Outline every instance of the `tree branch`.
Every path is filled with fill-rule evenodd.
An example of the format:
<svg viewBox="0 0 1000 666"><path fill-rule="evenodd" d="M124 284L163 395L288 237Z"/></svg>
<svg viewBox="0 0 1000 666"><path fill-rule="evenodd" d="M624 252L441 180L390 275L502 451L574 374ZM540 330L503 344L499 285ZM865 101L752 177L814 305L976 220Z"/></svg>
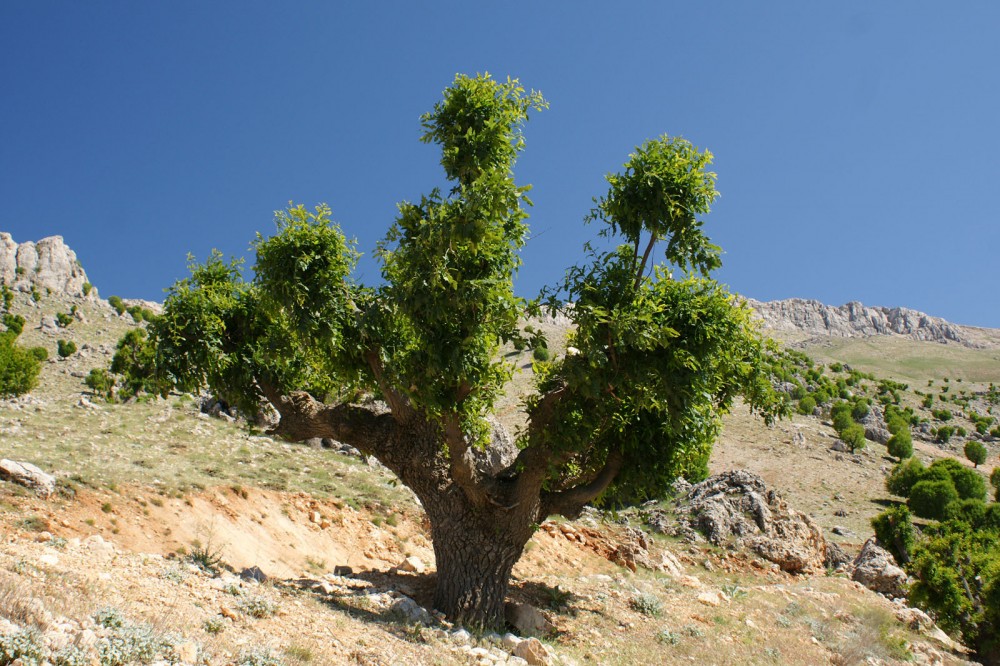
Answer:
<svg viewBox="0 0 1000 666"><path fill-rule="evenodd" d="M394 418L401 423L410 419L413 415L414 411L409 399L393 388L385 378L381 356L376 348L365 352L364 357L372 372L378 386L392 412Z"/></svg>
<svg viewBox="0 0 1000 666"><path fill-rule="evenodd" d="M284 395L268 382L258 380L258 386L280 415L280 421L270 432L297 441L318 437L331 438L350 445L369 455L380 455L392 439L396 426L393 416L387 413L379 413L376 409L349 404L327 405L316 400L307 393L299 391Z"/></svg>
<svg viewBox="0 0 1000 666"><path fill-rule="evenodd" d="M496 489L492 479L487 478L477 469L475 459L469 443L461 428L457 415L449 415L444 420L445 439L448 446L450 473L453 480L463 491L470 501L480 507L488 504L499 505L497 501L492 498L490 491Z"/></svg>
<svg viewBox="0 0 1000 666"><path fill-rule="evenodd" d="M604 467L590 482L560 492L543 493L542 498L541 515L542 519L552 514L559 514L571 519L577 517L584 506L599 495L607 488L617 475L623 463L623 455L620 450L615 450L609 454Z"/></svg>
<svg viewBox="0 0 1000 666"><path fill-rule="evenodd" d="M641 264L638 269L636 274L635 285L636 290L639 286L649 257L654 246L658 239L657 233L653 232L650 239L649 243L645 249Z"/></svg>

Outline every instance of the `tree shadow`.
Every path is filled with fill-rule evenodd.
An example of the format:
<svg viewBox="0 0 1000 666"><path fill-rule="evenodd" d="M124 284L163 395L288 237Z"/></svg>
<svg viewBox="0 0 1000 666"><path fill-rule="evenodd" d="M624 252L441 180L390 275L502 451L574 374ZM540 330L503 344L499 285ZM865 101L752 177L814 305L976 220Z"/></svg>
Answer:
<svg viewBox="0 0 1000 666"><path fill-rule="evenodd" d="M876 498L868 500L872 503L885 508L890 508L907 504L904 501L880 498Z"/></svg>
<svg viewBox="0 0 1000 666"><path fill-rule="evenodd" d="M508 596L511 600L528 604L540 610L551 611L561 615L575 616L582 610L581 605L583 598L569 590L562 589L557 585L553 587L545 583L537 581L525 581L511 580Z"/></svg>

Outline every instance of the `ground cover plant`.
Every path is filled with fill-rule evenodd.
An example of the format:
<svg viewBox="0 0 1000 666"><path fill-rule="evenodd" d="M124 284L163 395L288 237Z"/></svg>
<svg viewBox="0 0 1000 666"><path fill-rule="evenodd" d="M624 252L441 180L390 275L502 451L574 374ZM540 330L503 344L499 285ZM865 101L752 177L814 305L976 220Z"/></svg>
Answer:
<svg viewBox="0 0 1000 666"><path fill-rule="evenodd" d="M509 574L536 526L552 513L573 516L603 492L619 498L660 495L678 473L703 470L723 414L738 395L769 419L781 411L765 369L765 347L745 308L707 276L720 265L719 251L702 232L700 219L717 195L709 154L680 139L665 136L639 146L589 216L617 246L609 251L589 250L587 263L569 269L566 281L547 296L548 308L571 299L572 354L537 362L538 391L526 400L530 423L509 455L491 463L484 450L501 453L508 434L489 416L513 368L498 355L501 344L524 337L517 325L526 305L513 294L512 279L526 235L527 188L514 183L513 163L524 142L521 128L529 113L547 106L540 94L526 91L515 81L459 76L433 110L422 118L425 142L439 144L449 190L434 189L417 203L405 202L379 251L385 284L377 289L358 284L350 277L357 253L322 205L313 212L296 205L277 213L278 234L256 240L255 281L243 281L239 264L214 255L171 289L161 318L149 323L149 354L135 353L136 360L153 359L153 368L120 367L121 375L153 376L158 386L194 390L207 384L228 402L254 414L266 401L281 415L275 431L294 440L330 436L376 457L418 495L430 521L438 575L434 605L455 621L484 626L500 626Z"/></svg>

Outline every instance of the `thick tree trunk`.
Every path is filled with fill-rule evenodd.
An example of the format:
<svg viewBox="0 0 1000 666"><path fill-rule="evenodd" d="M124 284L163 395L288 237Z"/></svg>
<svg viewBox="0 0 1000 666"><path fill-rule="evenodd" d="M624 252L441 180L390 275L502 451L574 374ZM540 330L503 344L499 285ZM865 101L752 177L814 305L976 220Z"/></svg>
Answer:
<svg viewBox="0 0 1000 666"><path fill-rule="evenodd" d="M531 521L521 512L511 512L494 509L484 511L471 506L456 488L454 492L446 493L451 501L437 501L425 506L431 523L432 539L436 560L437 576L434 606L457 624L484 629L501 629L504 622L504 606L511 572L532 533Z"/></svg>

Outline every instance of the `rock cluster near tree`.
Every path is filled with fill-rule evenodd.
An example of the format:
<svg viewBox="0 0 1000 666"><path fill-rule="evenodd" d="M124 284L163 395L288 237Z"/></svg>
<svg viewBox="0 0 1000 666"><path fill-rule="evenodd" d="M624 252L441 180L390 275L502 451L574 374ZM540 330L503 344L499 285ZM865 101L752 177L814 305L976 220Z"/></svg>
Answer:
<svg viewBox="0 0 1000 666"><path fill-rule="evenodd" d="M868 307L859 302L852 302L839 306L830 306L814 300L790 299L766 302L747 298L747 303L754 309L766 328L773 331L800 332L820 336L847 337L864 337L886 335L904 336L917 340L959 344L970 347L980 347L981 343L972 338L966 328L912 309L897 307Z"/></svg>
<svg viewBox="0 0 1000 666"><path fill-rule="evenodd" d="M749 550L779 566L782 570L793 573L817 573L825 570L827 544L820 529L808 516L789 507L776 491L768 488L761 477L744 470L736 470L712 476L700 483L692 485L682 480L677 483L678 500L675 525L668 525L654 516L651 525L660 531L671 532L695 541L703 538L715 545Z"/></svg>
<svg viewBox="0 0 1000 666"><path fill-rule="evenodd" d="M33 242L16 243L9 233L0 232L0 281L18 291L29 292L35 289L65 296L97 298L96 289L90 289L88 294L84 294L84 285L88 283L88 279L73 250L67 246L61 236L52 236Z"/></svg>

